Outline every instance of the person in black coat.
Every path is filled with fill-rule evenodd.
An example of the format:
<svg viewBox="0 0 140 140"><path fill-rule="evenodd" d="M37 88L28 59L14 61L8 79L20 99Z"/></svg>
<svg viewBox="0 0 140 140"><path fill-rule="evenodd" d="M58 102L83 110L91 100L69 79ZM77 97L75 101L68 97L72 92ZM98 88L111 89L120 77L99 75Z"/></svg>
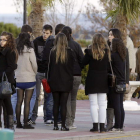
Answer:
<svg viewBox="0 0 140 140"><path fill-rule="evenodd" d="M109 97L110 93L108 93L107 96L107 128L106 126L107 131L111 130L113 126L113 123L114 111L112 103L112 99ZM109 30L108 37L108 44L111 50L112 53L112 49L111 42L112 44L112 39L117 38L121 40L122 40L122 38L120 30L116 28L113 28ZM129 85L129 57L128 50L125 46L126 52L126 60L125 64L126 70L126 77L125 75L126 79L126 87L130 86ZM121 130L123 130L122 128Z"/></svg>
<svg viewBox="0 0 140 140"><path fill-rule="evenodd" d="M108 64L111 58L110 57L110 52L109 47L108 47L104 38L101 34L95 34L93 37L92 43L85 51L85 55L83 59L83 65L89 65L89 68L86 80L85 87L85 94L89 96L90 104L91 115L93 123L93 128L89 131L94 132L98 132L98 123L100 123L100 132L104 132L105 131L104 126L106 118L106 106L107 108L106 94L108 91ZM99 114L98 111L98 105L99 107ZM99 115L99 120L98 118Z"/></svg>
<svg viewBox="0 0 140 140"><path fill-rule="evenodd" d="M17 67L16 61L17 63L17 52L12 34L5 32L3 32L0 37L0 84L2 81L3 72L5 72L7 76L9 84L10 82L12 88L14 84L15 86L14 71ZM14 129L13 124L13 111L11 101L11 94L7 95L2 95L2 93L0 93L0 108L2 104L2 102L3 102L6 109L7 115L8 118L6 119L8 120L7 123L7 127L11 129ZM1 116L1 111L0 114Z"/></svg>
<svg viewBox="0 0 140 140"><path fill-rule="evenodd" d="M73 65L74 63L73 52L68 46L67 38L66 37L63 33L59 33L56 37L55 41L54 46L51 51L50 54L49 70L48 73L49 73L48 77L48 81L53 95L54 105L53 109L54 121L54 130L59 130L57 123L59 111L59 107L60 108L61 116L62 123L61 128L62 131L69 131L69 129L65 126L66 114L66 106L69 94L72 89L73 83Z"/></svg>
<svg viewBox="0 0 140 140"><path fill-rule="evenodd" d="M111 60L113 72L116 77L116 85L124 84L128 83L126 76L126 54L127 56L126 48L123 43L123 41L117 38L113 38L115 39L112 39L112 52L111 56L112 62ZM121 131L119 130L123 129L124 118L125 114L123 104L123 98L124 92L120 93L117 92L115 88L116 87L109 87L109 89L108 98L111 103L114 110L115 119L115 123L113 127L112 131Z"/></svg>
<svg viewBox="0 0 140 140"><path fill-rule="evenodd" d="M82 64L82 60L84 56L83 52L80 45L75 41L73 40L72 35L72 30L69 26L65 26L62 30L61 32L65 34L67 37L68 42L68 46L72 49L75 55L74 56L75 59L74 64L73 79L74 79L73 83L73 87L72 90L69 95L67 105L67 109L66 124L68 128L69 126L69 129L73 129L77 128L74 124L75 115L76 111L76 101L78 89L81 82L81 76Z"/></svg>

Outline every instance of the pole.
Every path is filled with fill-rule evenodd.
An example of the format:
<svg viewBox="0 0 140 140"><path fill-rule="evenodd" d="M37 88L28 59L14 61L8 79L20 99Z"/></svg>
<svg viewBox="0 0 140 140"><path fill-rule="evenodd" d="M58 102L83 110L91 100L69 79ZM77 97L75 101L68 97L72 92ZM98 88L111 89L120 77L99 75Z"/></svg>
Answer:
<svg viewBox="0 0 140 140"><path fill-rule="evenodd" d="M23 24L26 24L26 0L24 0L23 9Z"/></svg>

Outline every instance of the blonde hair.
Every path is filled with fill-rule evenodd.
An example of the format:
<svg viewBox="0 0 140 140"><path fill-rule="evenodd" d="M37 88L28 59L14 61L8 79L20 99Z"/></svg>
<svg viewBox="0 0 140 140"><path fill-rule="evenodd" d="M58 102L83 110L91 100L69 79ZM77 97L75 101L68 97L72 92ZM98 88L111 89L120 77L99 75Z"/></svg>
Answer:
<svg viewBox="0 0 140 140"><path fill-rule="evenodd" d="M67 59L67 53L66 48L68 48L68 42L66 37L65 34L61 33L59 33L56 37L54 44L54 46L53 50L56 50L56 62L57 64L60 60L61 63L66 63Z"/></svg>
<svg viewBox="0 0 140 140"><path fill-rule="evenodd" d="M111 61L111 55L110 50L103 36L101 35L103 34L98 33L94 35L92 41L92 43L90 47L92 51L92 53L93 59L100 60L102 60L105 54L105 49L107 49L109 61Z"/></svg>

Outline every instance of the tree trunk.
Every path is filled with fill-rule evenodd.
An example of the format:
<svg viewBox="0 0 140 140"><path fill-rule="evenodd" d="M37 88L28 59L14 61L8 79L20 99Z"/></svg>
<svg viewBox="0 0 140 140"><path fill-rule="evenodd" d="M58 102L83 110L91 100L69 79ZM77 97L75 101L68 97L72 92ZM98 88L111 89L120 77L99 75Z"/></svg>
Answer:
<svg viewBox="0 0 140 140"><path fill-rule="evenodd" d="M125 16L119 15L118 15L113 25L113 28L116 28L120 30L122 34L122 38L125 45L126 46L127 30L127 22L125 21L127 21Z"/></svg>
<svg viewBox="0 0 140 140"><path fill-rule="evenodd" d="M33 35L35 38L41 35L42 34L43 20L43 14L42 3L40 2L36 2L32 3L32 11L29 16L28 19L28 24L32 27L33 31Z"/></svg>

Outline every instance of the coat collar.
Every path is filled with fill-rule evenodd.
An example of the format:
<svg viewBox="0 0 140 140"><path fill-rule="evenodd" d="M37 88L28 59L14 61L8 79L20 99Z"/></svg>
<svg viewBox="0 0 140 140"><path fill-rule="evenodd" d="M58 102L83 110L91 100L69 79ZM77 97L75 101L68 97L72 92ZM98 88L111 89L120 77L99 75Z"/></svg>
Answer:
<svg viewBox="0 0 140 140"><path fill-rule="evenodd" d="M4 48L0 53L5 56L9 49L10 48Z"/></svg>

